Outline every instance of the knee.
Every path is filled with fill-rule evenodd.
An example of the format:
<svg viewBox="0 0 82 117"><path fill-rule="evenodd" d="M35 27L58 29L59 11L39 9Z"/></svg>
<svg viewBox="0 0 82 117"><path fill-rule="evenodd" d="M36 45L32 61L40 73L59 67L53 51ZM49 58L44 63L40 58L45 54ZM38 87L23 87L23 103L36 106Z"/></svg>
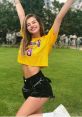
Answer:
<svg viewBox="0 0 82 117"><path fill-rule="evenodd" d="M21 113L21 112L17 112L16 115L16 117L23 117L26 116Z"/></svg>
<svg viewBox="0 0 82 117"><path fill-rule="evenodd" d="M22 116L23 115L19 115L21 114L17 112L16 115L16 117Z"/></svg>
<svg viewBox="0 0 82 117"><path fill-rule="evenodd" d="M20 111L17 112L15 117L31 117L32 114L25 113L22 111L24 110ZM33 117L34 117L34 116L33 115Z"/></svg>
<svg viewBox="0 0 82 117"><path fill-rule="evenodd" d="M43 114L33 114L28 116L26 117L43 117Z"/></svg>

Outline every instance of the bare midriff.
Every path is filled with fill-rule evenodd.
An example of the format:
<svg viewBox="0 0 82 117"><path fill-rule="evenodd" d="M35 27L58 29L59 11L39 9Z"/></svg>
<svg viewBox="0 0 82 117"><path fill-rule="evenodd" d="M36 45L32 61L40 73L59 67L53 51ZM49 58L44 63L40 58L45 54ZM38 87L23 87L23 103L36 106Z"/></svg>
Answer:
<svg viewBox="0 0 82 117"><path fill-rule="evenodd" d="M36 66L34 66L22 65L23 73L23 74L25 78L29 78L34 75L38 73L40 71L40 67Z"/></svg>

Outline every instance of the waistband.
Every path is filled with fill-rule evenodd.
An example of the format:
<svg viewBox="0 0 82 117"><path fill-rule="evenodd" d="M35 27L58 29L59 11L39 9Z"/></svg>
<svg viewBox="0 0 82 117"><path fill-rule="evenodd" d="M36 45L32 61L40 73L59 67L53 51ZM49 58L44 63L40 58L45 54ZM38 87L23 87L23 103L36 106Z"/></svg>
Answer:
<svg viewBox="0 0 82 117"><path fill-rule="evenodd" d="M39 71L39 72L30 77L26 78L23 76L23 79L26 80L39 77L45 77L43 73L41 72L43 71Z"/></svg>
<svg viewBox="0 0 82 117"><path fill-rule="evenodd" d="M40 71L36 74L35 74L32 76L28 78L25 78L23 75L24 82L28 82L33 80L37 80L36 81L40 79L41 78L47 80L48 82L52 82L51 81L49 78L45 77L43 73L41 72L43 71Z"/></svg>

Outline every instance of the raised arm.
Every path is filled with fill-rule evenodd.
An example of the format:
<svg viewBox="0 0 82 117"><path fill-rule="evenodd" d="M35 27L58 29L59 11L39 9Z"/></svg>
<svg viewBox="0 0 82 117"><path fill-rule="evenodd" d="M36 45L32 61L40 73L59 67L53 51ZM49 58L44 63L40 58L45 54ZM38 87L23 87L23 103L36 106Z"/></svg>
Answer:
<svg viewBox="0 0 82 117"><path fill-rule="evenodd" d="M15 4L17 12L20 22L21 26L22 26L25 16L25 13L23 8L20 2L20 0L14 0L15 2Z"/></svg>
<svg viewBox="0 0 82 117"><path fill-rule="evenodd" d="M62 7L60 11L56 17L55 22L54 20L53 26L55 33L58 33L59 31L60 26L63 19L66 14L71 6L74 0L67 0L63 7Z"/></svg>

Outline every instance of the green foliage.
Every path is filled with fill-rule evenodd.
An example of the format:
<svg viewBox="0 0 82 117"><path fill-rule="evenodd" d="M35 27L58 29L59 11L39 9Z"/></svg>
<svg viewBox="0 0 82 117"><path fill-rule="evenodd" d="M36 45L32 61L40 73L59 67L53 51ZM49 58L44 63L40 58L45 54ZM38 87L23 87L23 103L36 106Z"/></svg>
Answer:
<svg viewBox="0 0 82 117"><path fill-rule="evenodd" d="M50 9L44 9L44 21L43 19L45 26L45 32L48 32L54 21L55 16Z"/></svg>
<svg viewBox="0 0 82 117"><path fill-rule="evenodd" d="M9 30L14 31L12 30L17 29L17 16L15 15L16 13L14 7L11 2L9 2L6 0L4 0L3 3L0 3L1 10L0 11L0 32L2 29L3 33L4 31L7 32Z"/></svg>
<svg viewBox="0 0 82 117"><path fill-rule="evenodd" d="M57 13L57 11L58 13L63 5L63 3L60 4L59 1L54 0L52 4L53 4L53 10L56 15Z"/></svg>
<svg viewBox="0 0 82 117"><path fill-rule="evenodd" d="M82 30L81 32L82 26L82 11L80 10L74 10L70 9L66 15L62 23L60 30L60 35L64 34L69 35L70 35L73 34L71 35L76 34L78 36L82 36ZM54 7L53 8L54 14L57 14L61 9L63 5L63 2L61 5L59 2L55 0L54 0L53 5Z"/></svg>
<svg viewBox="0 0 82 117"><path fill-rule="evenodd" d="M5 42L6 44L6 38L5 40L6 36L6 34L8 31L12 31L10 32L18 30L19 26L18 19L18 15L17 17L15 9L12 3L6 0L5 0L1 3L0 1L0 36L2 40L2 42Z"/></svg>
<svg viewBox="0 0 82 117"><path fill-rule="evenodd" d="M69 10L69 11L65 17L62 24L60 31L60 34L67 34L65 35L76 34L78 36L82 36L82 29L81 31L82 27L82 11L80 10L75 11Z"/></svg>
<svg viewBox="0 0 82 117"><path fill-rule="evenodd" d="M43 10L44 4L44 0L22 0L22 3L26 12L26 14L31 13L33 13L41 17L43 16L43 12L44 8Z"/></svg>

